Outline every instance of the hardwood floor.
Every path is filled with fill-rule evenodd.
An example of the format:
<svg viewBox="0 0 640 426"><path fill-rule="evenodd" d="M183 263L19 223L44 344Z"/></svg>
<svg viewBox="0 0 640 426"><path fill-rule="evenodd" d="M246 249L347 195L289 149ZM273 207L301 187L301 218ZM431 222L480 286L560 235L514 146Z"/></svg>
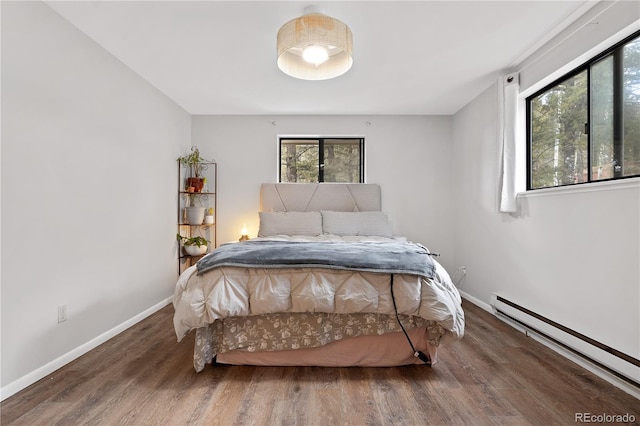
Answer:
<svg viewBox="0 0 640 426"><path fill-rule="evenodd" d="M467 319L465 338L440 346L438 364L432 368L421 366L386 368L246 367L223 366L209 367L197 375L192 368L193 333L181 343L176 342L172 324L173 307L169 306L0 404L2 425L65 425L88 424L175 425L190 424L213 425L341 425L510 424L527 425L574 424L578 413L619 415L630 414L640 421L640 401L613 386L510 327L472 304L464 302Z"/></svg>

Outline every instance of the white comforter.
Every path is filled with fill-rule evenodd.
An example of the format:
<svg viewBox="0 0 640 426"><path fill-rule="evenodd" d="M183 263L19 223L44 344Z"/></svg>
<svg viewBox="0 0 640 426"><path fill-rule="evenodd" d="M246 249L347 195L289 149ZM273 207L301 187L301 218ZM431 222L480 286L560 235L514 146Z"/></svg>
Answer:
<svg viewBox="0 0 640 426"><path fill-rule="evenodd" d="M173 304L175 309L174 320L175 331L179 342L191 330L208 325L218 319L234 316L248 316L279 312L376 313L395 314L390 288L390 274L347 271L320 268L270 269L257 269L234 267L222 267L197 276L196 266L192 266L179 277L174 293ZM432 279L410 275L394 275L394 294L399 314L413 315L438 322L455 337L461 337L464 332L464 314L461 307L461 298L445 269L435 260L436 276ZM295 237L281 236L268 239L299 241L392 241L382 237L339 237L323 235L318 237Z"/></svg>

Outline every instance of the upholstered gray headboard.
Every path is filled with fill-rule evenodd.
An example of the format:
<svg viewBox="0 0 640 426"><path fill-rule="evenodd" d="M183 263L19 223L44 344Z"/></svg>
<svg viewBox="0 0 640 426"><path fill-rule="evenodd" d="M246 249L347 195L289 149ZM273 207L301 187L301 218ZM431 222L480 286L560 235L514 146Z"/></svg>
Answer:
<svg viewBox="0 0 640 426"><path fill-rule="evenodd" d="M297 211L301 212L327 210L348 212L355 211L381 211L381 193L379 185L375 184L318 183L262 183L260 193L260 210L265 212L274 211Z"/></svg>

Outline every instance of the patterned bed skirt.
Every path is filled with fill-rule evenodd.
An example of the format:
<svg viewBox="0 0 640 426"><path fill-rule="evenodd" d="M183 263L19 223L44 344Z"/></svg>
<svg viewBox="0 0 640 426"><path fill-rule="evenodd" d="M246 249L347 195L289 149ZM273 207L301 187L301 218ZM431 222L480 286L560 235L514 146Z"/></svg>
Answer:
<svg viewBox="0 0 640 426"><path fill-rule="evenodd" d="M197 373L202 371L207 363L211 363L214 355L234 350L252 352L275 351L319 347L331 342L352 337L378 335L402 331L394 315L367 313L341 314L313 313L276 313L245 317L233 317L222 320L218 320L206 327L196 329L194 353L194 367ZM437 347L446 330L435 322L412 316L400 315L399 317L406 330L421 327L426 327L428 344Z"/></svg>

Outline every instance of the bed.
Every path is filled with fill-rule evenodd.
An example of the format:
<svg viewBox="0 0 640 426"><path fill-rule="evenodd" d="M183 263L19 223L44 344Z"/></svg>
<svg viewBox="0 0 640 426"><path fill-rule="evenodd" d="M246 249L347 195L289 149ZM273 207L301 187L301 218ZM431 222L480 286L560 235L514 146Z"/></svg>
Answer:
<svg viewBox="0 0 640 426"><path fill-rule="evenodd" d="M260 228L258 237L245 242L223 244L179 275L174 294L174 328L179 342L189 333L195 332L194 367L199 373L208 364L295 366L395 366L413 364L436 365L438 346L448 339L462 338L464 331L464 315L459 294L446 271L427 247L393 234L392 226L382 209L380 186L373 184L262 184L260 191Z"/></svg>

